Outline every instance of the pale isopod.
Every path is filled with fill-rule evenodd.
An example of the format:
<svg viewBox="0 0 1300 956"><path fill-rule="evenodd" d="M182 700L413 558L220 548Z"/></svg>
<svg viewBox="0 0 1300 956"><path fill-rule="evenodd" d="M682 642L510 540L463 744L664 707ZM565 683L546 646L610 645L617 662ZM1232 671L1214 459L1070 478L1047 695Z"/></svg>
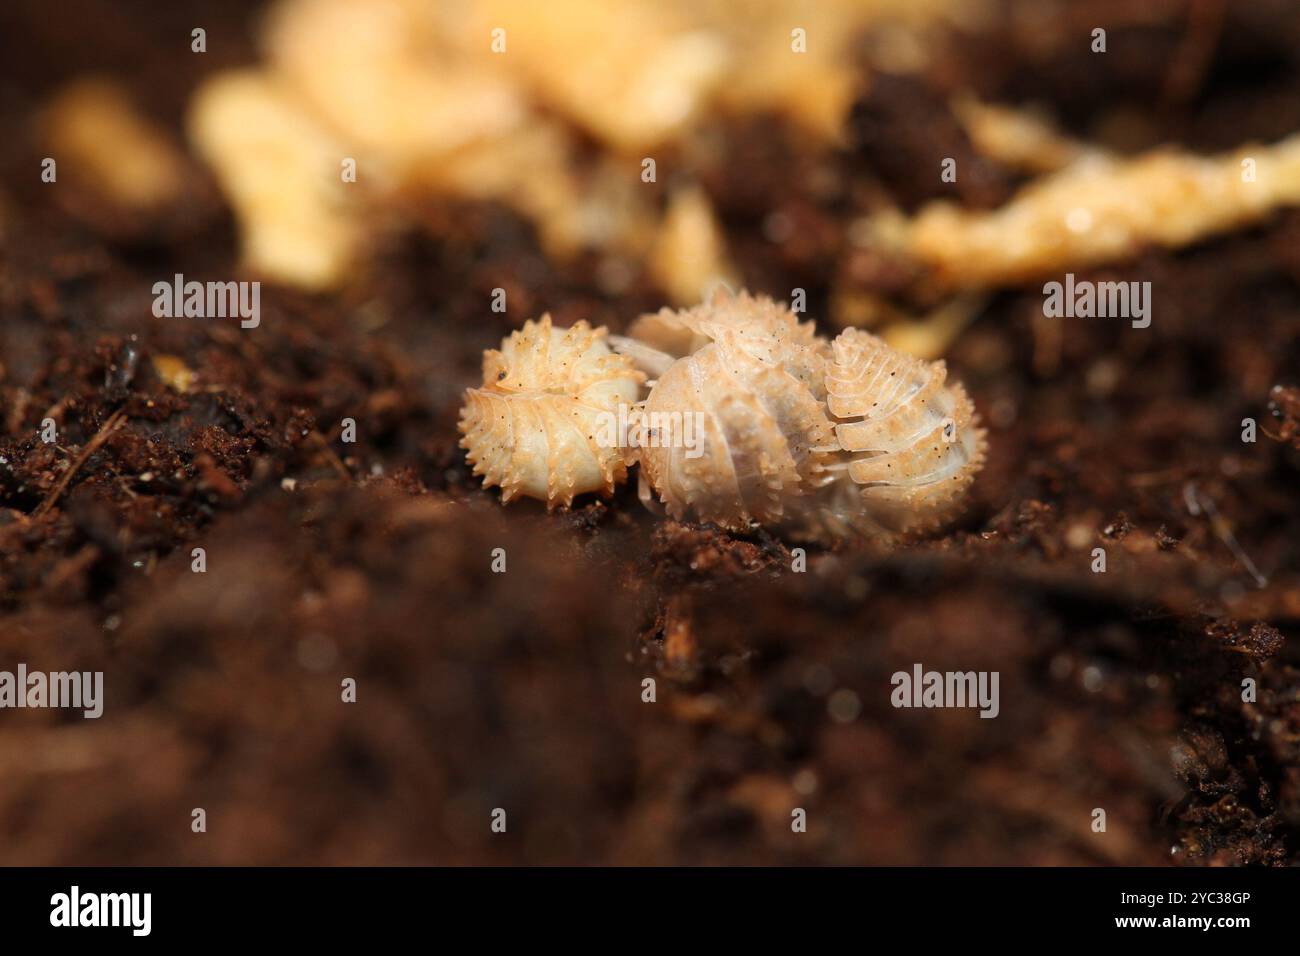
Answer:
<svg viewBox="0 0 1300 956"><path fill-rule="evenodd" d="M552 329L548 315L509 336L500 350L485 353L483 387L468 390L460 425L471 464L487 486L501 485L505 501L521 494L566 506L582 491L612 491L631 463L639 463L642 500L657 496L672 517L705 519L731 529L746 529L756 522L810 538L898 537L935 528L955 515L984 460L986 441L971 401L960 383L948 383L945 363L924 361L894 350L876 336L848 328L832 343L816 335L814 327L767 298L723 292L694 309L645 314L609 349L604 331L581 323L568 330ZM609 441L608 423L615 417L636 422L637 442ZM635 404L647 372L657 376L643 402Z"/></svg>
<svg viewBox="0 0 1300 956"><path fill-rule="evenodd" d="M833 342L834 360L826 374L827 406L835 421L837 451L834 462L826 468L837 477L822 489L817 518L831 535L850 529L863 532L903 533L931 528L951 517L982 466L986 447L985 431L978 426L973 404L960 383L946 384L946 363L924 361L894 350L876 336L848 328Z"/></svg>
<svg viewBox="0 0 1300 956"><path fill-rule="evenodd" d="M580 321L568 329L553 329L549 314L506 337L500 350L488 350L483 357L483 387L468 389L460 417L461 444L476 475L482 475L485 487L500 486L506 502L520 495L546 500L548 507L571 504L576 494L592 491L611 492L627 475L621 448L602 440L602 430L621 405L636 403L645 375L634 368L630 359L609 350L605 330Z"/></svg>
<svg viewBox="0 0 1300 956"><path fill-rule="evenodd" d="M825 539L868 536L891 537L932 528L953 516L983 463L986 435L961 384L947 384L945 363L909 358L868 333L849 328L830 345L788 311L765 298L722 294L701 307L677 313L666 310L640 319L616 346L659 375L643 407L648 422L689 434L688 420L701 423L694 448L683 441L660 442L639 450L644 495L648 483L674 517L694 516L736 529L754 521Z"/></svg>
<svg viewBox="0 0 1300 956"><path fill-rule="evenodd" d="M642 480L657 492L671 516L682 518L689 512L731 528L754 522L780 524L789 517L793 500L810 492L833 442L833 426L826 413L822 383L830 352L809 323L801 324L794 315L767 299L721 292L704 305L680 312L666 310L640 318L632 327L630 339L616 343L645 366L661 372L643 407L644 419L651 429L651 441L638 451Z"/></svg>

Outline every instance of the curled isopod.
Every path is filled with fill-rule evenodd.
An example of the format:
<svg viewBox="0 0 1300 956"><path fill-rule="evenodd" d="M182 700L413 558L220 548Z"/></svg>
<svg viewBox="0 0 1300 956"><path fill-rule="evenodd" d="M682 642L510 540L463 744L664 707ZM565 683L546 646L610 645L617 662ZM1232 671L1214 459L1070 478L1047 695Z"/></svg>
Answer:
<svg viewBox="0 0 1300 956"><path fill-rule="evenodd" d="M501 349L486 351L483 361L483 386L468 389L460 417L461 443L476 474L483 477L485 487L500 486L506 503L520 494L546 501L549 509L559 504L570 505L576 495L592 491L611 492L627 475L622 449L606 437L621 405L630 406L637 401L644 376L627 357L612 352L606 341L607 330L579 322L567 329L553 328L549 313L515 331L503 341Z"/></svg>
<svg viewBox="0 0 1300 956"><path fill-rule="evenodd" d="M823 486L816 518L828 534L869 533L890 535L929 530L952 517L983 463L986 446L985 430L978 426L973 404L960 383L946 384L946 363L924 361L896 351L874 335L848 328L833 343L834 358L825 377L827 407L833 419L838 450L826 470L836 477Z"/></svg>
<svg viewBox="0 0 1300 956"><path fill-rule="evenodd" d="M935 527L954 515L983 461L986 440L968 396L959 384L948 385L944 362L926 362L895 351L877 337L850 328L830 344L784 308L767 299L723 294L692 310L643 316L615 346L658 375L641 410L651 439L639 452L643 499L652 488L673 517L692 516L736 529L755 521L815 538L894 537Z"/></svg>
<svg viewBox="0 0 1300 956"><path fill-rule="evenodd" d="M833 444L833 428L825 409L822 384L830 351L811 326L768 299L722 291L702 306L679 312L666 310L640 318L617 344L643 366L660 373L640 411L648 438L639 450L643 499L652 487L673 517L694 516L729 527L784 523L794 511L795 500L811 492Z"/></svg>

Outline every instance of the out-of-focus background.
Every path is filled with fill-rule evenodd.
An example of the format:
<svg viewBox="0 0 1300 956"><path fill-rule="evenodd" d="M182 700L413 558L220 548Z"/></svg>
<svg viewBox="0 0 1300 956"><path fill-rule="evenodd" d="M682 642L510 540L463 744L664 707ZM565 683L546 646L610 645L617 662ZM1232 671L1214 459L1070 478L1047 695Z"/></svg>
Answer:
<svg viewBox="0 0 1300 956"><path fill-rule="evenodd" d="M478 863L1281 864L1295 862L1300 825L1300 708L1294 640L1300 615L1300 257L1300 23L1290 2L827 2L386 2L160 3L5 3L0 21L0 669L103 670L108 695L99 721L55 710L0 710L0 863ZM479 488L457 447L456 412L485 350L540 313L622 329L641 312L695 303L718 280L787 301L800 289L822 333L860 325L917 356L947 360L990 428L990 458L957 525L907 547L815 547L797 574L791 544L759 528L745 536L650 515L630 487L552 515ZM1042 284L1064 275L1153 284L1152 327L1111 319L1044 320ZM890 675L913 667L1000 672L1001 714L892 708ZM153 315L153 283L186 279L262 281L261 324ZM1243 187L1242 160L1257 162L1259 190Z"/></svg>

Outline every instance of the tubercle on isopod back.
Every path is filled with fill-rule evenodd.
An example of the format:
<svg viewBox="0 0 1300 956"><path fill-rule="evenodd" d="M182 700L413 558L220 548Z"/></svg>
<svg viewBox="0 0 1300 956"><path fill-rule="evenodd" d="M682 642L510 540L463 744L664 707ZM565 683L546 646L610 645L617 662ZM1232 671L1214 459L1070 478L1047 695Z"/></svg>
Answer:
<svg viewBox="0 0 1300 956"><path fill-rule="evenodd" d="M822 395L821 384L831 352L827 341L817 335L812 321L802 322L785 307L764 296L753 296L746 292L734 293L719 285L704 304L687 309L677 310L665 309L638 317L629 330L629 339L677 358L689 356L721 337L729 336L733 345L763 363L781 367L818 395ZM627 341L619 339L616 348Z"/></svg>
<svg viewBox="0 0 1300 956"><path fill-rule="evenodd" d="M626 478L627 468L621 448L607 439L611 416L617 418L619 407L635 404L645 377L627 358L610 350L606 330L581 321L567 329L554 328L548 313L507 336L500 349L484 353L482 387L467 389L459 424L461 442L475 474L483 477L485 487L500 486L504 503L520 495L543 500L550 509L562 504L569 507L577 494L594 491L608 494Z"/></svg>

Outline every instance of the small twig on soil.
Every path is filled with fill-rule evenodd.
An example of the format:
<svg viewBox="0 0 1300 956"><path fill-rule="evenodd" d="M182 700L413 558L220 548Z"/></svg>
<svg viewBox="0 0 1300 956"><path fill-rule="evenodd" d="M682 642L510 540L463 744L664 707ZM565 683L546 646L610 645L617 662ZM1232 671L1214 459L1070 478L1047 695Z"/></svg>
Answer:
<svg viewBox="0 0 1300 956"><path fill-rule="evenodd" d="M346 466L319 431L313 431L311 436L330 463L345 481L352 482L353 478Z"/></svg>
<svg viewBox="0 0 1300 956"><path fill-rule="evenodd" d="M126 411L120 410L112 415L86 445L78 456L67 469L51 491L32 514L32 518L38 518L50 510L65 490L72 479L94 453L105 443L112 433L126 419Z"/></svg>
<svg viewBox="0 0 1300 956"><path fill-rule="evenodd" d="M92 544L87 544L73 555L60 561L53 569L47 578L46 585L51 592L58 593L71 581L85 571L99 559L100 551L98 547Z"/></svg>
<svg viewBox="0 0 1300 956"><path fill-rule="evenodd" d="M1251 575L1257 587L1262 589L1267 586L1268 580L1257 568L1237 540L1228 523L1220 514L1212 499L1207 496L1200 496L1193 482L1188 482L1184 487L1184 499L1189 512L1194 516L1199 516L1203 513L1208 517L1211 528Z"/></svg>

